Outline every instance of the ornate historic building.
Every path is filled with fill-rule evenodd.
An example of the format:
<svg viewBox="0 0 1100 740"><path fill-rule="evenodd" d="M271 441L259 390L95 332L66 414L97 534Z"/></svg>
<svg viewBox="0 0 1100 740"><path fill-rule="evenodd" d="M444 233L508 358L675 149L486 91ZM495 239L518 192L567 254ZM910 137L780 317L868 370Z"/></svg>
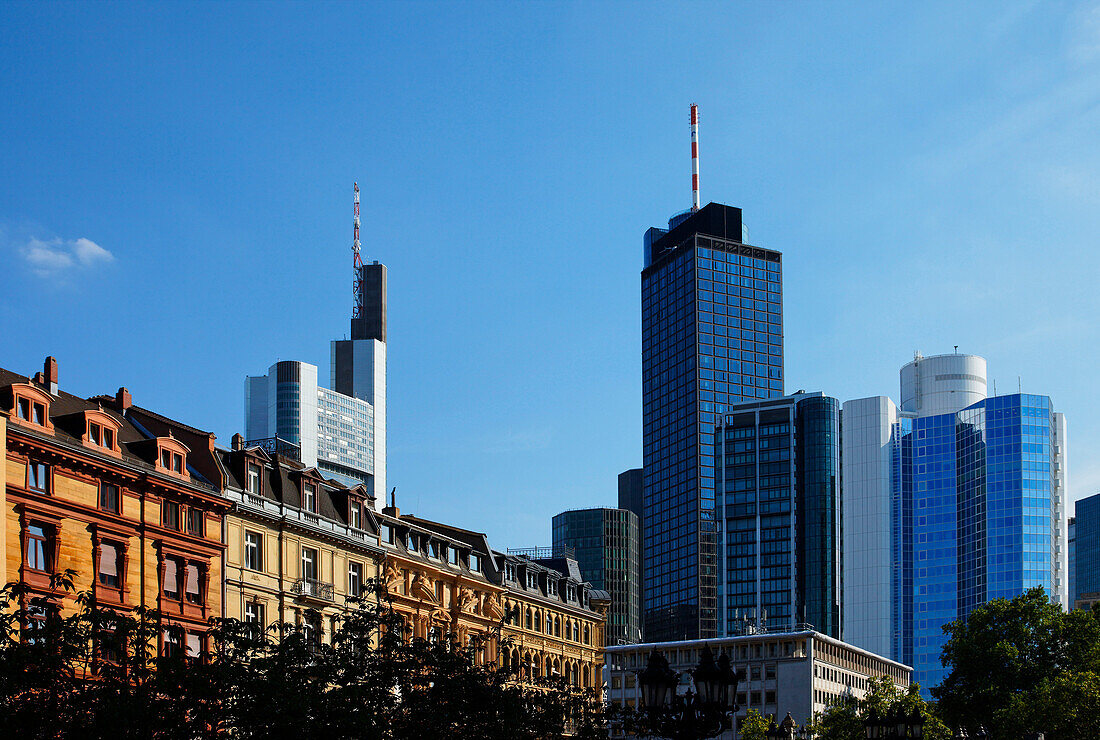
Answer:
<svg viewBox="0 0 1100 740"><path fill-rule="evenodd" d="M214 436L134 405L128 391L121 387L116 395L84 399L59 390L57 360L47 357L42 371L31 377L0 369L0 416L6 417L5 454L0 502L5 517L2 540L5 582L27 583L34 597L44 597L50 608L64 613L76 609L75 594L51 590L51 576L70 569L76 572L76 590L91 592L99 606L127 611L137 606L157 609L182 630L167 631L158 637L158 649L202 654L208 618L221 615L222 522L229 505L219 494L220 472L214 457Z"/></svg>
<svg viewBox="0 0 1100 740"><path fill-rule="evenodd" d="M408 632L415 638L434 639L453 634L464 646L475 636L482 638L484 647L478 657L478 661L493 661L497 658L504 614L501 598L502 588L495 583L495 565L485 535L471 532L406 515L402 516L395 506L383 508L378 516L381 545L387 554L384 575L385 595L394 610L404 618Z"/></svg>
<svg viewBox="0 0 1100 740"><path fill-rule="evenodd" d="M493 553L494 571L505 590L504 599L505 618L502 634L509 642L501 661L506 665L516 667L522 680L561 675L573 686L600 690L606 619L611 600L607 592L594 589L581 576L577 561L548 549L512 551L508 554Z"/></svg>
<svg viewBox="0 0 1100 740"><path fill-rule="evenodd" d="M225 616L268 626L273 622L296 624L316 639L328 642L350 597L366 596L365 583L378 577L383 552L378 543L378 525L373 513L373 502L364 485L349 488L336 481L326 479L314 468L279 454L270 454L259 446L246 448L240 435L234 435L232 450L216 450L225 481L224 494L234 505L226 519Z"/></svg>

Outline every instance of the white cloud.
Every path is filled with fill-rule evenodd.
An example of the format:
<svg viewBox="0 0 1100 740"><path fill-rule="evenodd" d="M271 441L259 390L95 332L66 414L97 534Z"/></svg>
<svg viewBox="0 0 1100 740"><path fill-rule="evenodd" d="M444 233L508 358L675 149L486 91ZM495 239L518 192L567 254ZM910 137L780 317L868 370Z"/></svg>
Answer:
<svg viewBox="0 0 1100 740"><path fill-rule="evenodd" d="M90 267L98 263L114 261L114 257L111 252L85 237L72 240L55 239L46 241L32 238L22 247L22 253L30 269L37 275L44 278L62 276L80 267Z"/></svg>

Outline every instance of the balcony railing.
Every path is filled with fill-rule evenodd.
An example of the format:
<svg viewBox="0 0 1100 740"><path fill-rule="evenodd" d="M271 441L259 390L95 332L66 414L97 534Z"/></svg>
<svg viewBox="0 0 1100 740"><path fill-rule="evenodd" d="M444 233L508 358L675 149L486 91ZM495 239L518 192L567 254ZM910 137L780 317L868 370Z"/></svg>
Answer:
<svg viewBox="0 0 1100 740"><path fill-rule="evenodd" d="M293 583L292 592L301 596L330 602L334 601L334 585L309 578L300 578Z"/></svg>
<svg viewBox="0 0 1100 740"><path fill-rule="evenodd" d="M291 442L276 436L276 437L253 439L245 441L245 449L257 446L270 454L277 454L294 460L301 461L301 454L300 447Z"/></svg>
<svg viewBox="0 0 1100 740"><path fill-rule="evenodd" d="M560 545L552 547L518 548L507 548L507 555L514 555L531 560L564 558L569 559L575 559L575 550L572 546L566 545Z"/></svg>

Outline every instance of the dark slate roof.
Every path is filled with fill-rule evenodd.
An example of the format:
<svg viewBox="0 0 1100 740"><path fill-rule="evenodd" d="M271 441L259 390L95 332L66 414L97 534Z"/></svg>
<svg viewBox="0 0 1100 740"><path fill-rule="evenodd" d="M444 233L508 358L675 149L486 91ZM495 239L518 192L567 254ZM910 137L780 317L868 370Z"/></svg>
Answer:
<svg viewBox="0 0 1100 740"><path fill-rule="evenodd" d="M149 446L142 444L150 439L139 423L114 407L115 401L114 396L96 396L88 400L59 389L57 393L51 394L50 419L54 426L54 433L51 438L61 444L73 447L86 454L97 454L95 450L83 445L84 425L83 412L91 410L101 411L118 422L120 426L117 436L123 462L137 468L163 475L155 466L155 448L151 455L144 449ZM0 389L5 389L14 384L29 384L48 394L49 388L35 382L33 378L0 368ZM220 481L209 481L192 468L193 457L203 455L205 450L192 449L188 464L195 485L202 488L215 489ZM167 429L186 433L209 434L163 416L156 415ZM34 429L19 425L18 430L37 435ZM114 456L102 455L105 459L118 462ZM178 479L164 476L174 481Z"/></svg>

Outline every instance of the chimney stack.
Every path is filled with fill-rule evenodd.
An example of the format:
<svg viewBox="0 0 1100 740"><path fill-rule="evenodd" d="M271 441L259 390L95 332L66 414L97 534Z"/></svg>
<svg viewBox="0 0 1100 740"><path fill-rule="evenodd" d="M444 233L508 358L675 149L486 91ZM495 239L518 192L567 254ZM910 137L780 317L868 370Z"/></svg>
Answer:
<svg viewBox="0 0 1100 740"><path fill-rule="evenodd" d="M43 373L44 383L48 388L49 392L53 395L57 395L58 391L58 364L56 358L49 356L45 358Z"/></svg>
<svg viewBox="0 0 1100 740"><path fill-rule="evenodd" d="M243 436L239 433L235 433L231 439L231 445L233 450L238 451L244 449L244 440Z"/></svg>
<svg viewBox="0 0 1100 740"><path fill-rule="evenodd" d="M116 393L116 405L121 412L124 412L130 408L132 404L132 398L130 393L126 387L120 387Z"/></svg>

